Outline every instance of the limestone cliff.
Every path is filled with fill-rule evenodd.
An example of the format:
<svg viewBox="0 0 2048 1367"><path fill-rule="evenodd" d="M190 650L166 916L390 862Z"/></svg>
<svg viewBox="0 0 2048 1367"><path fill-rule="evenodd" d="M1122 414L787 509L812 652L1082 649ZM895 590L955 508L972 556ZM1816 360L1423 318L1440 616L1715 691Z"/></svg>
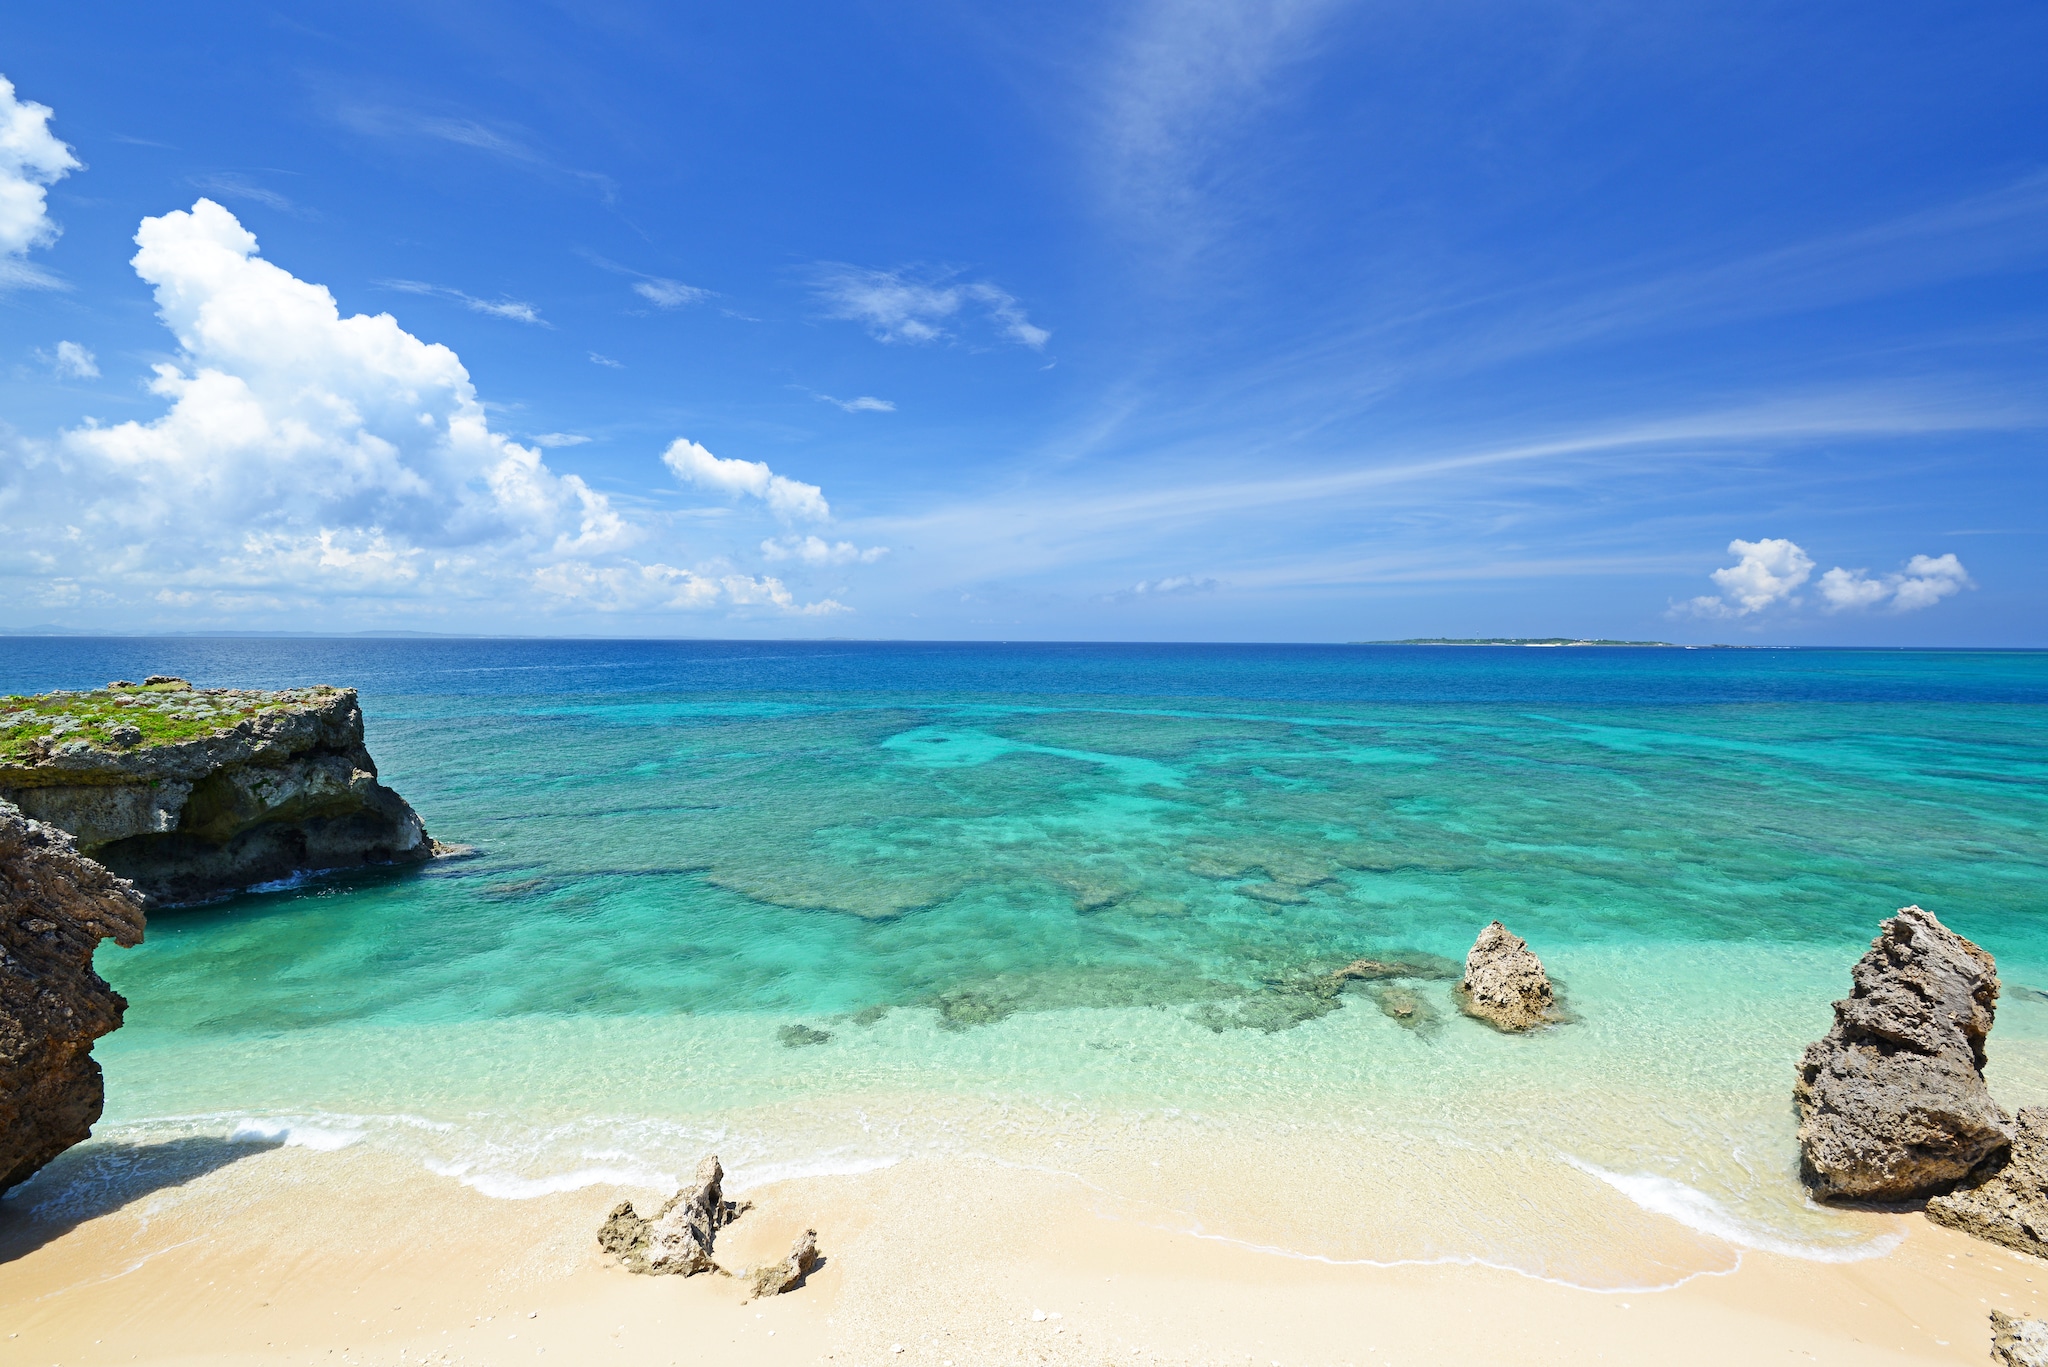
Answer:
<svg viewBox="0 0 2048 1367"><path fill-rule="evenodd" d="M100 1065L90 1057L92 1041L120 1026L126 1001L93 971L93 951L103 937L127 947L140 942L144 931L143 901L132 885L78 854L69 834L26 817L14 806L0 801L0 1193L21 1182L62 1151L87 1137L103 1110L104 1090Z"/></svg>
<svg viewBox="0 0 2048 1367"><path fill-rule="evenodd" d="M0 703L0 795L30 816L71 832L84 853L134 882L153 902L170 906L200 902L306 871L424 861L436 850L418 816L400 796L382 784L364 742L363 721L354 690L323 687L278 691L193 688L180 679L158 676L141 685L118 682L102 690L9 698Z"/></svg>

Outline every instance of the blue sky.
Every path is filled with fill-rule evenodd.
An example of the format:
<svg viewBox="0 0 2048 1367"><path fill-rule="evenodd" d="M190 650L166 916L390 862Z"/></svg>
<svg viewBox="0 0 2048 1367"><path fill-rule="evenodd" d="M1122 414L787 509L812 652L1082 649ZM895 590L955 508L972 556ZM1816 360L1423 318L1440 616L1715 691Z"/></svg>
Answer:
<svg viewBox="0 0 2048 1367"><path fill-rule="evenodd" d="M1116 3L893 4L34 7L13 17L0 67L0 495L0 626L471 631L718 636L1320 640L1495 634L1816 643L2047 646L2048 238L2048 10L2037 5Z"/></svg>

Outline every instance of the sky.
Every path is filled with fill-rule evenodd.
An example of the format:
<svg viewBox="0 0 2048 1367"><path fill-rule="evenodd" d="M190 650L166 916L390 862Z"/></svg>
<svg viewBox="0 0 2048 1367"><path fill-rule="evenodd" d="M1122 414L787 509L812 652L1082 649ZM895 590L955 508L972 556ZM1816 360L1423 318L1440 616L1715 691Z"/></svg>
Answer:
<svg viewBox="0 0 2048 1367"><path fill-rule="evenodd" d="M624 636L1269 641L1571 636L1765 644L2048 647L2048 8L2033 3L1189 0L796 4L234 3L31 7L10 16L0 67L0 629L407 631Z"/></svg>

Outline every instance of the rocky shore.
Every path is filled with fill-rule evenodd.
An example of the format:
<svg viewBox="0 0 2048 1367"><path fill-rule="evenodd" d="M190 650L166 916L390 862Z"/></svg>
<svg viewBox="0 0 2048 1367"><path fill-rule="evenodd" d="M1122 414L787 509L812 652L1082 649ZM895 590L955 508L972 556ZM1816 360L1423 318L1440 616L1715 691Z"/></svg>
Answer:
<svg viewBox="0 0 2048 1367"><path fill-rule="evenodd" d="M0 798L75 837L81 852L134 883L156 906L198 903L305 872L425 861L437 851L417 813L381 782L364 742L363 721L354 690L324 686L278 691L195 688L183 680L158 675L140 684L118 681L103 689L0 699Z"/></svg>
<svg viewBox="0 0 2048 1367"><path fill-rule="evenodd" d="M62 1151L87 1137L103 1110L104 1088L100 1066L91 1056L92 1041L120 1026L127 1003L93 969L93 952L103 937L125 947L140 943L144 929L143 900L130 883L80 855L68 833L26 817L13 805L0 801L0 1193L21 1182Z"/></svg>

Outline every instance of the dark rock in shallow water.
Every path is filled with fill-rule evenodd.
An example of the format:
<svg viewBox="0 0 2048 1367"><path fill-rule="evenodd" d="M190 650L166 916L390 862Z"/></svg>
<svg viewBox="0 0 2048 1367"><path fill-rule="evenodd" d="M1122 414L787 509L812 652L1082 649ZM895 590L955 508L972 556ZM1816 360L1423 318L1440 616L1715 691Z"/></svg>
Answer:
<svg viewBox="0 0 2048 1367"><path fill-rule="evenodd" d="M1465 1012L1503 1032L1516 1033L1535 1029L1560 1020L1554 989L1540 961L1523 940L1507 931L1500 921L1493 921L1481 931L1467 957L1464 975L1458 986L1459 1003Z"/></svg>
<svg viewBox="0 0 2048 1367"><path fill-rule="evenodd" d="M150 686L7 700L0 722L0 795L34 817L73 833L84 853L135 883L155 904L187 905L312 871L425 861L437 851L418 816L399 795L381 784L365 743L355 691L322 687L275 692L194 689L183 681L154 675Z"/></svg>
<svg viewBox="0 0 2048 1367"><path fill-rule="evenodd" d="M2048 1367L2048 1323L2037 1319L2028 1319L1994 1310L1989 1313L1992 1336L1991 1361L1999 1367Z"/></svg>
<svg viewBox="0 0 2048 1367"><path fill-rule="evenodd" d="M1436 955L1418 952L1398 952L1387 958L1359 958L1337 970L1333 976L1344 980L1373 981L1403 979L1446 980L1461 977L1461 970L1456 961Z"/></svg>
<svg viewBox="0 0 2048 1367"><path fill-rule="evenodd" d="M1892 1201L1925 1197L1949 1188L2007 1149L2011 1137L2008 1118L1992 1099L1981 1073L1999 989L1993 957L1915 905L1883 923L1878 936L1852 971L1853 994L1834 1004L1836 1022L1826 1036L1808 1047L1799 1062L1795 1087L1805 1177L1817 1196L1823 1198Z"/></svg>
<svg viewBox="0 0 2048 1367"><path fill-rule="evenodd" d="M2024 1108L2017 1113L2011 1147L2002 1165L1990 1164L1962 1186L1928 1201L1925 1213L1930 1220L2034 1256L2048 1257L2048 1109Z"/></svg>
<svg viewBox="0 0 2048 1367"><path fill-rule="evenodd" d="M829 1042L833 1036L828 1032L798 1023L792 1023L779 1028L777 1032L778 1041L785 1047L796 1048L823 1044Z"/></svg>
<svg viewBox="0 0 2048 1367"><path fill-rule="evenodd" d="M693 1185L677 1192L652 1219L640 1217L629 1201L615 1207L600 1228L597 1238L601 1249L616 1256L629 1272L691 1276L698 1272L719 1270L712 1256L716 1231L730 1224L747 1206L722 1199L723 1170L715 1154L701 1161Z"/></svg>
<svg viewBox="0 0 2048 1367"><path fill-rule="evenodd" d="M130 884L77 853L73 839L62 830L24 817L13 805L0 800L0 1193L21 1182L70 1146L88 1137L104 1106L102 1069L91 1056L92 1041L121 1025L126 1001L92 970L93 952L103 937L127 947L141 942L144 929L143 900Z"/></svg>
<svg viewBox="0 0 2048 1367"><path fill-rule="evenodd" d="M816 1265L819 1257L815 1230L806 1230L795 1242L787 1259L754 1269L747 1277L749 1298L756 1299L782 1294L800 1284Z"/></svg>

